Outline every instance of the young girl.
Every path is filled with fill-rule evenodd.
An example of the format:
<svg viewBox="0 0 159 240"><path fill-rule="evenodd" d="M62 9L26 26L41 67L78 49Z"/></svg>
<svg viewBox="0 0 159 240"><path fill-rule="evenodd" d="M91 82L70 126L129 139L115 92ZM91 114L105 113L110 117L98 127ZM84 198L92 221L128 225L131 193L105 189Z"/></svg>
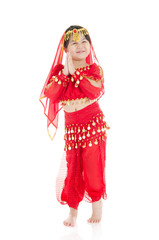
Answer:
<svg viewBox="0 0 159 240"><path fill-rule="evenodd" d="M70 211L68 218L63 223L67 226L74 226L76 221L79 203L83 200L92 203L92 215L87 221L93 223L100 222L102 215L102 198L107 199L105 175L106 147L106 143L107 137L106 130L110 128L105 121L103 113L98 104L98 100L104 93L104 81L103 72L97 60L89 34L87 30L80 26L70 26L64 33L60 41L55 58L43 88L41 93L40 100L44 107L44 112L47 117L47 125L49 130L50 123L55 128L54 137L58 124L58 116L59 110L63 107L65 119L65 133L64 137L65 143L65 177L63 173L57 178L56 187L56 196L58 201L62 204L68 204ZM62 65L63 55L66 54L65 63L66 64ZM59 109L59 102L62 106Z"/></svg>

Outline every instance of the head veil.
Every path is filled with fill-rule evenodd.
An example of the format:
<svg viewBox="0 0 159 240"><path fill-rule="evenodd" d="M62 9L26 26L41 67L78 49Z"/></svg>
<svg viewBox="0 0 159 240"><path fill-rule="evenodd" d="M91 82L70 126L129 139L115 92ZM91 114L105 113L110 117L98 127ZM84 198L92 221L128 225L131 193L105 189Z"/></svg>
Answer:
<svg viewBox="0 0 159 240"><path fill-rule="evenodd" d="M58 126L58 122L59 112L62 108L59 107L59 103L55 103L49 98L48 98L44 95L44 91L51 78L54 74L54 69L56 65L61 64L63 63L64 57L64 43L65 35L66 33L64 32L62 36L58 45L58 46L54 60L44 85L41 92L40 97L39 99L42 104L44 108L44 114L46 115L47 119L47 127L48 133L52 141L56 133ZM99 63L97 58L91 40L91 47L90 52L86 59L86 63L89 65L90 65L94 63L100 64ZM78 29L78 32L83 29L84 29L88 32L86 29L81 27L82 28ZM50 131L50 127L52 124L53 128L51 132ZM73 28L76 29L76 28L77 27Z"/></svg>

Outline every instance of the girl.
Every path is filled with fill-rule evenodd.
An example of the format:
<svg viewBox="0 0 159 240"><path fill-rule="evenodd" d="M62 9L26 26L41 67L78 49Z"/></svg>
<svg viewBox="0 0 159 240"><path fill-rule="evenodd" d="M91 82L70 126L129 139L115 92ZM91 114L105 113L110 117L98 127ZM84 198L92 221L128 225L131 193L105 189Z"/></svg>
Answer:
<svg viewBox="0 0 159 240"><path fill-rule="evenodd" d="M60 41L55 58L41 93L40 100L44 107L44 112L47 117L48 132L50 136L49 128L51 123L55 130L53 134L54 138L58 124L58 117L59 111L63 106L65 118L65 133L64 137L65 143L65 168L65 176L61 166L61 174L57 177L56 186L56 196L58 201L62 204L68 204L70 211L68 218L63 223L67 226L75 226L79 204L83 199L88 202L92 202L92 215L87 221L93 223L100 222L102 215L102 198L107 199L105 175L106 147L106 143L107 137L106 130L110 128L104 119L104 115L98 104L98 100L104 93L104 83L103 72L97 60L89 34L87 30L80 26L70 26L64 33ZM66 54L65 64L62 66L63 54ZM58 107L61 103L61 108Z"/></svg>

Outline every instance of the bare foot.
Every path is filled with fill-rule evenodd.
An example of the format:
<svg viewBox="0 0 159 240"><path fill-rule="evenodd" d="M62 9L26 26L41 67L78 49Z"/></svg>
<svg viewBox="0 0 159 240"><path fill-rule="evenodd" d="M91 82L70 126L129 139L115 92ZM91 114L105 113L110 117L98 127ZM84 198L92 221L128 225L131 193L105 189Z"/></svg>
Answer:
<svg viewBox="0 0 159 240"><path fill-rule="evenodd" d="M101 221L102 215L102 208L103 202L102 204L102 199L99 199L101 200L92 203L92 214L91 219L90 217L87 221L90 223L99 223Z"/></svg>
<svg viewBox="0 0 159 240"><path fill-rule="evenodd" d="M66 226L71 226L71 227L75 226L77 215L77 210L73 208L70 208L70 212L68 218L62 223Z"/></svg>

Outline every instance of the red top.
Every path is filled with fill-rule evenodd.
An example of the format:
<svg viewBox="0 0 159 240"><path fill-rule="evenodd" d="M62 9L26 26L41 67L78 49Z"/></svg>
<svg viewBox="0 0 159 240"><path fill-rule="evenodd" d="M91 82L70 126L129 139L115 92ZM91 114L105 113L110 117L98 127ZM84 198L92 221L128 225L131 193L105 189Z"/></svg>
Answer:
<svg viewBox="0 0 159 240"><path fill-rule="evenodd" d="M104 85L103 72L101 67L95 63L92 63L94 64L81 68L76 68L75 74L66 76L60 71L65 67L61 64L57 65L56 66L54 70L54 74L51 79L44 92L45 96L49 98L54 102L58 102L63 101L81 99L86 98L86 97L92 100L92 99L96 99L100 97L104 94ZM101 87L96 87L92 85L88 79L90 79L96 81L101 81L102 85Z"/></svg>

